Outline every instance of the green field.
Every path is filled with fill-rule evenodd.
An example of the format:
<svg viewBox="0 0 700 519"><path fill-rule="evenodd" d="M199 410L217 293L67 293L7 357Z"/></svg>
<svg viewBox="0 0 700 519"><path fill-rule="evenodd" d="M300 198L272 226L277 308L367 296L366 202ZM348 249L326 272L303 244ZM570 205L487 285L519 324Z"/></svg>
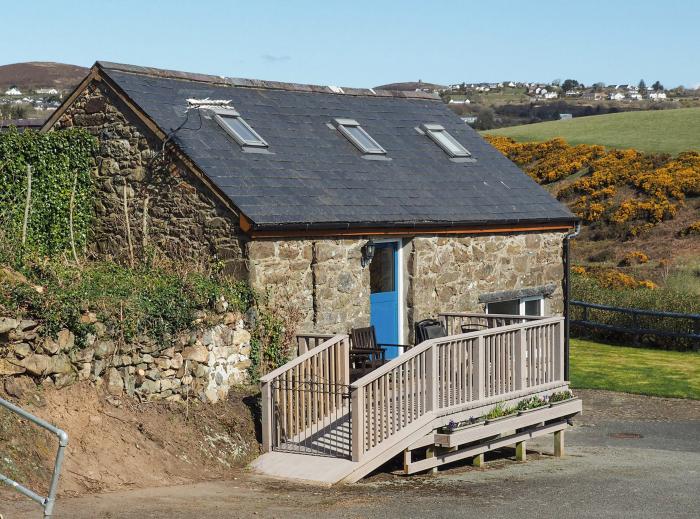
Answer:
<svg viewBox="0 0 700 519"><path fill-rule="evenodd" d="M656 350L609 345L578 339L571 339L570 362L572 388L604 389L608 390L648 395L683 398L700 399L700 353Z"/></svg>
<svg viewBox="0 0 700 519"><path fill-rule="evenodd" d="M700 107L680 109L630 112L583 117L562 121L553 121L502 128L483 132L487 134L508 136L518 141L542 141L561 136L571 144L598 144L614 148L632 148L647 152L676 154L683 151L693 150L700 151Z"/></svg>

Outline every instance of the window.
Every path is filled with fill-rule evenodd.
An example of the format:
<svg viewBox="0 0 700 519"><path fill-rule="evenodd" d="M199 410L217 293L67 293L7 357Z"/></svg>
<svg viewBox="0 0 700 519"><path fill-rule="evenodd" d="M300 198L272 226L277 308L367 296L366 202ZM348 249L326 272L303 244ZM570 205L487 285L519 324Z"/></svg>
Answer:
<svg viewBox="0 0 700 519"><path fill-rule="evenodd" d="M362 128L358 122L352 119L334 119L339 131L354 145L362 152L366 154L381 155L385 155L386 151Z"/></svg>
<svg viewBox="0 0 700 519"><path fill-rule="evenodd" d="M240 115L236 110L217 110L215 113L215 119L224 130L241 146L260 148L267 148L268 144Z"/></svg>
<svg viewBox="0 0 700 519"><path fill-rule="evenodd" d="M534 316L539 316L543 315L543 298L539 296L525 298L501 301L490 303L487 304L487 313L492 314L519 315Z"/></svg>
<svg viewBox="0 0 700 519"><path fill-rule="evenodd" d="M387 292L393 292L396 290L395 283L395 250L393 244L388 243L386 244L377 244L374 256L369 265L370 275L370 292L373 294Z"/></svg>
<svg viewBox="0 0 700 519"><path fill-rule="evenodd" d="M458 142L450 133L445 130L443 126L436 124L424 124L423 128L427 135L445 151L452 157L470 157L471 153Z"/></svg>

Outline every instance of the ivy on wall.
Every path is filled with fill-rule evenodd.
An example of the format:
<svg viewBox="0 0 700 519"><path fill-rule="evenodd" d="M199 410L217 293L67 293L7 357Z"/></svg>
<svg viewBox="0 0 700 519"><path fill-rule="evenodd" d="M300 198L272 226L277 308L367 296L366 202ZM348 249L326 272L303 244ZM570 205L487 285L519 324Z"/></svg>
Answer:
<svg viewBox="0 0 700 519"><path fill-rule="evenodd" d="M12 127L9 131L0 134L0 220L6 239L20 241L25 236L26 246L43 254L51 255L71 249L71 212L74 245L81 250L88 238L93 212L93 181L94 154L97 148L97 140L83 129L72 129L43 133L31 131L19 132ZM28 201L30 167L31 171L31 192Z"/></svg>

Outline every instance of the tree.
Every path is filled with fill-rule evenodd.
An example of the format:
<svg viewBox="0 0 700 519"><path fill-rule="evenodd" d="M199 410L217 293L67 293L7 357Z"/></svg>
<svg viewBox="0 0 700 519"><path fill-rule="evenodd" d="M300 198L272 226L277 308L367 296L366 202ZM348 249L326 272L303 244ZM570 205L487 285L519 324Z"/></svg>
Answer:
<svg viewBox="0 0 700 519"><path fill-rule="evenodd" d="M486 107L479 110L475 127L478 130L487 130L491 129L495 127L495 113L493 109L489 107Z"/></svg>
<svg viewBox="0 0 700 519"><path fill-rule="evenodd" d="M557 87L561 85L561 80L559 79L553 79L551 83L552 86L557 86Z"/></svg>
<svg viewBox="0 0 700 519"><path fill-rule="evenodd" d="M665 90L663 85L658 80L653 83L652 88L655 91L661 91Z"/></svg>
<svg viewBox="0 0 700 519"><path fill-rule="evenodd" d="M641 93L643 93L647 91L647 89L645 81L642 79L641 78L638 84L638 88Z"/></svg>
<svg viewBox="0 0 700 519"><path fill-rule="evenodd" d="M600 92L604 90L605 84L602 82L598 82L593 84L593 90L596 92Z"/></svg>
<svg viewBox="0 0 700 519"><path fill-rule="evenodd" d="M581 85L577 80L573 79L566 79L562 84L562 88L565 92L579 87Z"/></svg>

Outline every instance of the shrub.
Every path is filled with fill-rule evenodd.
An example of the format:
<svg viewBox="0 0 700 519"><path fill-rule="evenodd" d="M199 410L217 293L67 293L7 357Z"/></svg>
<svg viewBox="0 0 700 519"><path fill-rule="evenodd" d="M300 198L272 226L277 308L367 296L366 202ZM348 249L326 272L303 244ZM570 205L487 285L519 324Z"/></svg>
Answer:
<svg viewBox="0 0 700 519"><path fill-rule="evenodd" d="M53 254L71 249L71 236L69 223L72 204L73 235L76 248L80 249L86 244L93 213L93 179L91 174L97 142L88 132L82 129L73 129L57 132L42 133L31 131L19 132L14 128L0 134L0 223L4 232L4 239L19 241L24 223L26 201L28 190L28 166L32 168L31 194L27 225L26 242L28 247L44 254Z"/></svg>
<svg viewBox="0 0 700 519"><path fill-rule="evenodd" d="M700 220L690 224L679 232L679 237L696 236L700 236Z"/></svg>
<svg viewBox="0 0 700 519"><path fill-rule="evenodd" d="M644 253L640 251L632 251L627 253L619 263L620 266L629 266L643 264L648 263L649 257Z"/></svg>

